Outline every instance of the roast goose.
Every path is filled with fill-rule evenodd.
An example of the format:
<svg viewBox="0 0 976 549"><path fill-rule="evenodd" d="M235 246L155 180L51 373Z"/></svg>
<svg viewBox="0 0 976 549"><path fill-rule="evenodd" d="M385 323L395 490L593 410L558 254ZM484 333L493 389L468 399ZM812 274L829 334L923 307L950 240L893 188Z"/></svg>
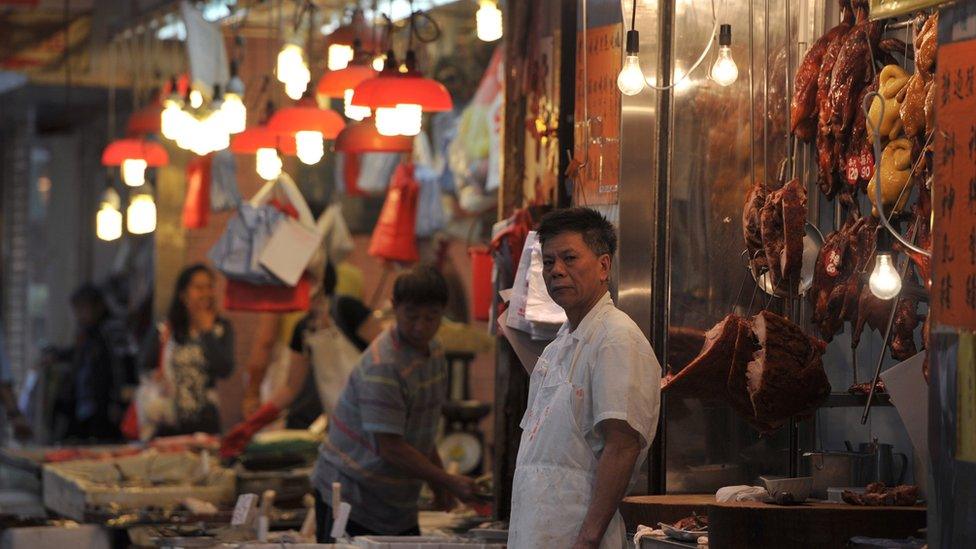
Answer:
<svg viewBox="0 0 976 549"><path fill-rule="evenodd" d="M796 73L794 91L790 106L791 122L791 131L800 139L806 142L811 142L816 135L818 119L817 110L818 85L824 59L831 45L843 37L850 30L853 18L849 0L840 0L842 15L841 23L832 28L813 44L804 57Z"/></svg>
<svg viewBox="0 0 976 549"><path fill-rule="evenodd" d="M851 11L845 11L846 19L839 25L840 29L826 48L820 62L817 78L816 101L816 131L815 142L817 154L818 176L818 185L822 193L831 199L836 192L839 182L835 169L836 161L833 155L835 141L831 132L827 131L831 115L830 98L830 89L833 70L839 53L851 31Z"/></svg>
<svg viewBox="0 0 976 549"><path fill-rule="evenodd" d="M906 87L904 100L901 105L899 113L903 123L906 137L913 138L929 131L927 104L935 86L933 74L937 44L937 29L938 17L937 13L929 17L921 16L916 25L917 32L914 42L915 72L911 77Z"/></svg>
<svg viewBox="0 0 976 549"><path fill-rule="evenodd" d="M722 400L727 398L726 384L739 325L742 319L736 315L730 314L704 334L704 344L696 357L676 374L662 379L662 391L677 395Z"/></svg>
<svg viewBox="0 0 976 549"><path fill-rule="evenodd" d="M915 485L902 485L889 488L882 482L868 484L864 493L860 493L848 490L842 492L842 500L850 505L869 506L914 506L918 500L919 488Z"/></svg>

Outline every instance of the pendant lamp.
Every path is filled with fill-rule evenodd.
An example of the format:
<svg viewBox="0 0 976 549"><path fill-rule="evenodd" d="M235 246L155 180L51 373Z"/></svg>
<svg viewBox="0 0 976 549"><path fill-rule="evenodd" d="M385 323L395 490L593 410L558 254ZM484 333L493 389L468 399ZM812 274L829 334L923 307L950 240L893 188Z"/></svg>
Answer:
<svg viewBox="0 0 976 549"><path fill-rule="evenodd" d="M335 147L336 152L353 153L382 152L399 152L406 153L412 151L413 143L413 138L405 136L385 136L380 134L371 118L367 118L359 122L354 122L346 125L336 138Z"/></svg>
<svg viewBox="0 0 976 549"><path fill-rule="evenodd" d="M324 154L324 139L334 139L344 127L345 123L340 115L332 110L318 108L310 97L306 97L294 106L281 109L275 112L269 120L267 126L269 130L276 133L294 136L297 157L304 163L309 165L316 164Z"/></svg>
<svg viewBox="0 0 976 549"><path fill-rule="evenodd" d="M161 118L163 107L160 102L153 102L131 115L127 121L126 130L127 135L132 136L142 136L150 134L160 134L161 130Z"/></svg>
<svg viewBox="0 0 976 549"><path fill-rule="evenodd" d="M316 99L321 109L329 108L329 99L344 99L344 115L348 118L354 120L361 120L371 115L371 108L361 106L352 106L351 101L354 89L362 82L379 74L371 67L368 57L361 63L357 62L337 71L327 71L319 81L316 91Z"/></svg>
<svg viewBox="0 0 976 549"><path fill-rule="evenodd" d="M330 71L336 71L347 67L354 59L359 45L366 51L378 51L386 41L386 28L375 28L367 23L362 8L353 10L351 21L347 24L341 26L326 37L326 65Z"/></svg>
<svg viewBox="0 0 976 549"><path fill-rule="evenodd" d="M120 210L121 204L121 199L117 191L109 186L103 194L99 210L96 214L96 235L100 240L107 241L112 241L116 240L122 236L123 228L123 217Z"/></svg>
<svg viewBox="0 0 976 549"><path fill-rule="evenodd" d="M150 167L158 167L167 165L169 159L165 149L157 143L141 139L128 138L114 141L107 146L102 155L102 164L106 166L121 166L123 179L126 184L133 187L141 186L145 181L145 168Z"/></svg>
<svg viewBox="0 0 976 549"><path fill-rule="evenodd" d="M254 154L256 163L255 168L259 176L266 180L276 179L281 172L282 166L281 154L286 154L292 156L296 155L296 142L292 136L277 133L268 129L266 125L250 128L239 134L233 136L230 147L232 152L240 154Z"/></svg>
<svg viewBox="0 0 976 549"><path fill-rule="evenodd" d="M423 76L416 68L416 58L413 51L408 52L405 65L406 71L401 73L393 52L389 51L384 69L378 76L364 81L354 89L351 105L369 107L376 113L375 120L380 133L388 136L397 135L413 136L420 132L420 123L423 112L434 112L447 111L453 109L453 102L448 91L441 83Z"/></svg>

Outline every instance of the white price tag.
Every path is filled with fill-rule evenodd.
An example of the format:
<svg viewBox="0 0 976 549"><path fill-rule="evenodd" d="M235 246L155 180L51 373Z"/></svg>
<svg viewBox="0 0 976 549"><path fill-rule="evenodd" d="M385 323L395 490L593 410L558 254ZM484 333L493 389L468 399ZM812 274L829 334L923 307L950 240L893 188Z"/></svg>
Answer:
<svg viewBox="0 0 976 549"><path fill-rule="evenodd" d="M235 506L231 522L232 526L240 526L252 524L258 503L258 495L249 493L240 495Z"/></svg>

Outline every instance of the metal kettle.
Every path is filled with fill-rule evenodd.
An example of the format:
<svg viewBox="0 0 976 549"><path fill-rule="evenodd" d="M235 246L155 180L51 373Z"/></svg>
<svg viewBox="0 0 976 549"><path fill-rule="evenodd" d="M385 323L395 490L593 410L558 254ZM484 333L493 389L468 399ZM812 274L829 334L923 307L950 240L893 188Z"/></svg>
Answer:
<svg viewBox="0 0 976 549"><path fill-rule="evenodd" d="M905 453L893 453L893 447L889 444L879 443L876 439L868 443L860 443L858 453L869 457L861 461L861 468L858 476L863 483L882 482L889 486L900 485L904 483L908 468L908 457ZM894 467L895 457L901 462L896 476Z"/></svg>

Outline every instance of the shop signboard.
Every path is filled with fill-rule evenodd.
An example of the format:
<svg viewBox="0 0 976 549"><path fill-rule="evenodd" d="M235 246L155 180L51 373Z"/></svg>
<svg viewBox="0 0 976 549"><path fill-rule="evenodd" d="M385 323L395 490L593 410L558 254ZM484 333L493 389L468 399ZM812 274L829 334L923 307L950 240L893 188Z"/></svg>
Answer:
<svg viewBox="0 0 976 549"><path fill-rule="evenodd" d="M921 9L930 8L937 5L946 3L950 0L870 0L870 19L876 20L908 14Z"/></svg>
<svg viewBox="0 0 976 549"><path fill-rule="evenodd" d="M577 34L575 112L574 159L583 165L575 176L574 202L579 205L601 205L616 204L618 200L620 153L621 94L616 86L616 79L622 65L624 33L619 6L605 0L588 0L589 18L585 35L581 27Z"/></svg>

